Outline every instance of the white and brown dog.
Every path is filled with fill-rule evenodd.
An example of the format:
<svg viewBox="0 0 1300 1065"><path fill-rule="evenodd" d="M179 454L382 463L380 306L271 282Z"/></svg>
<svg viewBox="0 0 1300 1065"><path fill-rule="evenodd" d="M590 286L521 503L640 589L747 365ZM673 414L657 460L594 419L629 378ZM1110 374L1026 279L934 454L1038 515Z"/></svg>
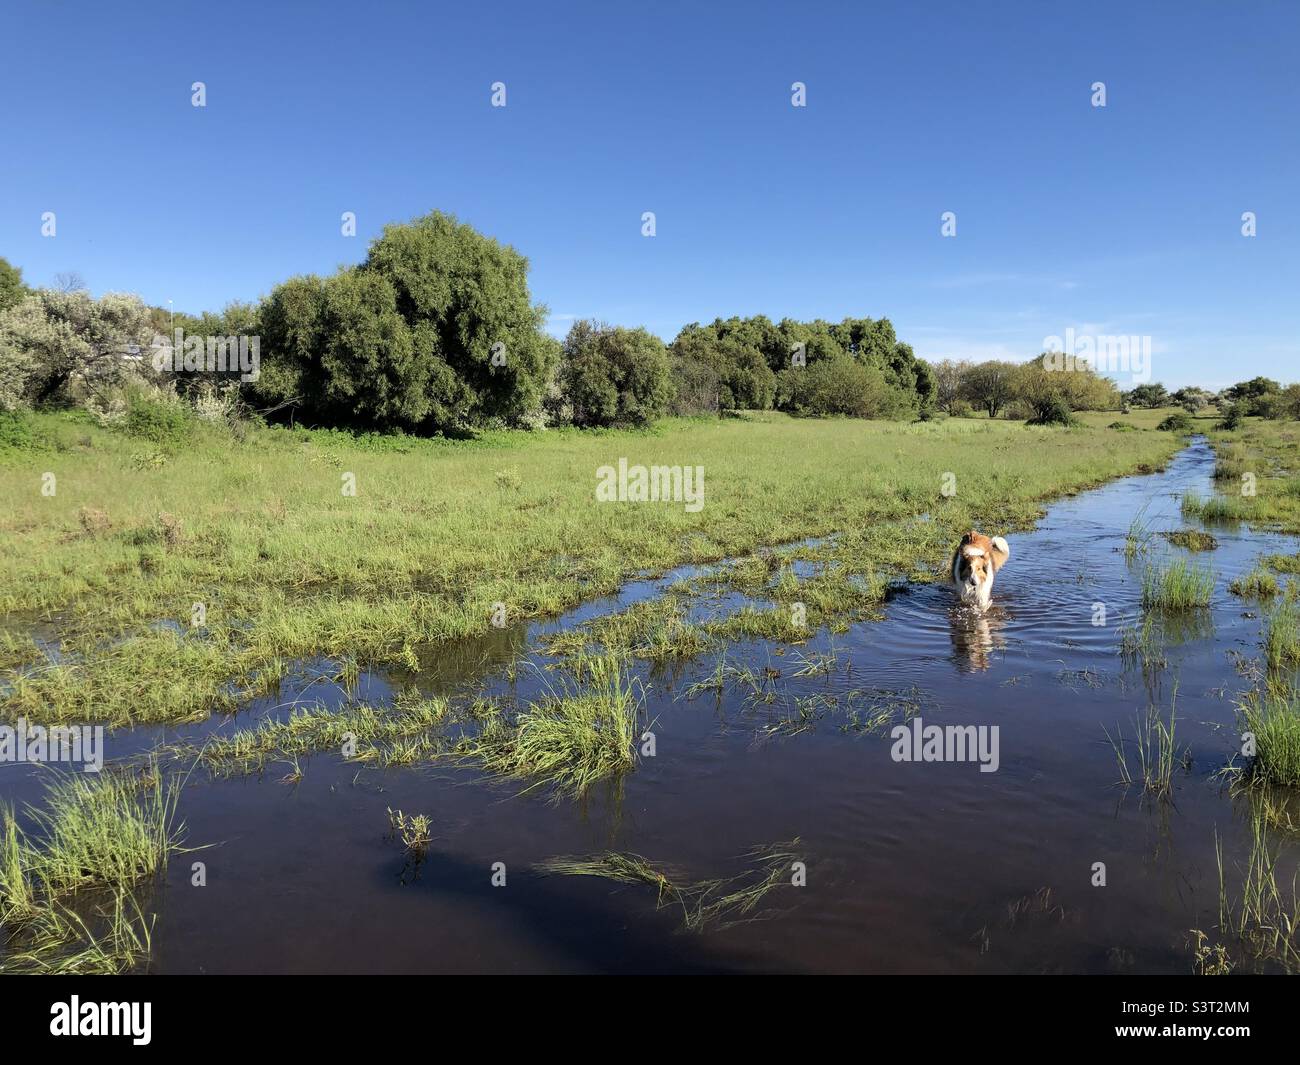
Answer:
<svg viewBox="0 0 1300 1065"><path fill-rule="evenodd" d="M999 536L989 537L972 530L964 534L953 556L951 567L951 579L958 589L963 603L976 606L982 610L989 607L995 574L1005 563L1009 557L1009 547L1005 539Z"/></svg>

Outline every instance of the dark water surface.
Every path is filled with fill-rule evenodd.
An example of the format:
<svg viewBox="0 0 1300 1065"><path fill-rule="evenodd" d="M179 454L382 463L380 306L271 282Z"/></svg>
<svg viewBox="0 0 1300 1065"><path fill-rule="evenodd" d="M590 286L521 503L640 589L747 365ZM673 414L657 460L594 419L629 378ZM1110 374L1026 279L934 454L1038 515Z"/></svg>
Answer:
<svg viewBox="0 0 1300 1065"><path fill-rule="evenodd" d="M727 648L728 663L780 669L773 705L746 703L739 692L686 699L686 688L714 670L715 655L672 669L643 670L658 751L619 783L558 803L463 768L361 769L329 754L302 761L305 777L293 787L278 781L288 767L273 766L260 778L213 782L194 776L180 803L190 845L214 845L173 861L158 903L154 972L373 972L554 971L1189 972L1191 927L1212 929L1218 918L1217 832L1231 870L1249 848L1249 808L1215 777L1239 745L1232 698L1249 686L1233 655L1259 656L1259 605L1230 596L1226 585L1264 553L1296 551L1296 541L1240 528L1215 528L1219 550L1197 556L1217 571L1213 609L1168 638L1167 667L1154 675L1121 660L1117 629L1140 618L1140 570L1123 557L1124 533L1141 507L1155 530L1181 528L1177 497L1189 489L1210 493L1213 454L1199 439L1159 474L1127 478L1052 506L1035 531L1011 537L1012 556L997 582L993 609L982 618L959 608L943 585L916 585L890 600L885 619L791 650L758 643ZM677 913L656 909L655 889L594 879L538 876L530 868L552 855L634 851L693 880L737 874L750 847L795 838L807 869L807 885L774 889L755 920L701 933L679 933ZM888 734L853 729L845 708L896 703L917 708L925 723L999 726L1000 768L984 774L975 763L896 763ZM1115 754L1102 728L1133 735L1135 716L1153 702L1167 712L1177 685L1178 740L1191 754L1165 803L1119 787ZM545 634L658 591L660 580L629 585L617 599L587 606L556 622L497 633L442 655L425 688L459 691L486 684L506 688L498 668ZM388 831L387 807L431 816L435 841L428 861L412 872ZM797 735L764 733L795 699L820 696L831 709ZM32 772L0 767L0 798L29 797ZM830 674L795 678L798 657L835 648ZM175 732L156 728L116 736L114 750L139 749ZM252 708L261 714L295 696L339 698L326 682ZM359 696L380 698L390 690L383 678L369 677ZM190 886L190 862L206 862L207 887ZM1106 863L1106 887L1091 885L1095 862ZM489 882L496 862L506 865L506 887ZM1106 608L1106 625L1092 624L1098 603ZM1155 553L1182 554L1156 541Z"/></svg>

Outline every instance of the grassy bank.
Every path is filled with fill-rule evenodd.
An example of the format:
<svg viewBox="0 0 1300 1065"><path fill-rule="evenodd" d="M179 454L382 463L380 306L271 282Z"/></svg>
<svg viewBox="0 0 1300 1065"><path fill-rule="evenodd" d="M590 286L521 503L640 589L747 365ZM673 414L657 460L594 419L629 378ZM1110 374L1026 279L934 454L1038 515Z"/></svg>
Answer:
<svg viewBox="0 0 1300 1065"><path fill-rule="evenodd" d="M1252 786L1293 788L1300 784L1300 699L1296 671L1300 664L1300 621L1297 617L1295 574L1300 571L1300 560L1290 555L1269 555L1229 586L1234 594L1258 600L1267 608L1262 641L1263 672L1260 681L1239 705L1242 729L1253 736L1255 748L1243 779ZM1247 521L1259 527L1300 534L1300 423L1250 418L1234 431L1216 430L1209 435L1216 453L1215 496L1209 500L1184 499L1182 508L1206 521Z"/></svg>
<svg viewBox="0 0 1300 1065"><path fill-rule="evenodd" d="M1241 520L1295 534L1300 532L1300 422L1249 418L1235 431L1215 430L1209 434L1216 453L1215 484L1219 494L1212 500L1191 502L1193 511L1199 506L1208 520Z"/></svg>
<svg viewBox="0 0 1300 1065"><path fill-rule="evenodd" d="M1050 498L1165 462L1181 442L1169 433L1036 429L1013 423L961 420L915 424L798 420L768 413L742 419L669 421L648 432L499 432L465 442L348 436L323 432L256 430L241 440L206 426L165 447L51 415L41 421L48 447L8 457L0 470L0 489L8 503L0 531L10 548L0 563L0 653L6 718L114 722L187 719L233 705L277 683L294 662L317 656L417 668L438 643L488 630L503 606L506 622L548 615L614 589L635 572L748 554L759 547L844 531L858 586L880 588L890 570L930 575L942 567L954 535L972 525L1005 532L1031 523ZM597 502L597 470L622 458L630 464L704 467L704 504L694 513L680 503Z"/></svg>

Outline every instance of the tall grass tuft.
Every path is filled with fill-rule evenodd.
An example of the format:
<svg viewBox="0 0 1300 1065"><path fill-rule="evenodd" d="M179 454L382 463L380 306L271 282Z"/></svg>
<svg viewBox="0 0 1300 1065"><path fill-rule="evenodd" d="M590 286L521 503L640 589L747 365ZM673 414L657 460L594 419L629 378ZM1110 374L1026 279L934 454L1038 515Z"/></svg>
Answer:
<svg viewBox="0 0 1300 1065"><path fill-rule="evenodd" d="M87 885L123 887L160 870L176 841L173 825L179 789L166 787L158 776L142 787L130 777L118 774L100 775L98 779L85 774L69 774L48 785L46 806L30 813L41 836L40 845L29 850L26 868L47 894L62 895Z"/></svg>
<svg viewBox="0 0 1300 1065"><path fill-rule="evenodd" d="M1300 786L1300 702L1293 689L1273 689L1266 692L1251 692L1239 706L1245 731L1253 735L1255 754L1250 764L1250 781L1289 786Z"/></svg>
<svg viewBox="0 0 1300 1065"><path fill-rule="evenodd" d="M1294 602L1287 601L1280 604L1270 612L1265 626L1263 646L1268 670L1273 673L1278 673L1300 664L1300 615Z"/></svg>
<svg viewBox="0 0 1300 1065"><path fill-rule="evenodd" d="M1130 765L1122 728L1118 726L1115 737L1102 727L1115 752L1121 783L1127 787L1139 782L1145 791L1159 798L1166 798L1171 794L1174 769L1181 762L1187 765L1188 753L1185 749L1180 756L1175 740L1177 691L1175 687L1167 722L1156 707L1150 707L1145 714L1137 715L1132 746L1136 755L1136 768Z"/></svg>
<svg viewBox="0 0 1300 1065"><path fill-rule="evenodd" d="M534 778L534 787L549 783L566 792L580 794L596 782L632 769L635 763L643 696L623 656L579 654L571 662L571 668L581 680L551 691L518 715L512 726L498 718L490 720L476 739L467 741L467 752L489 771L507 777Z"/></svg>
<svg viewBox="0 0 1300 1065"><path fill-rule="evenodd" d="M1211 601L1215 580L1213 570L1181 559L1177 559L1170 562L1148 564L1144 569L1142 583L1142 605L1148 609L1171 611L1208 607Z"/></svg>
<svg viewBox="0 0 1300 1065"><path fill-rule="evenodd" d="M1229 585L1229 592L1244 598L1269 599L1277 595L1280 590L1279 584L1274 574L1261 566L1257 566L1251 572L1233 579Z"/></svg>
<svg viewBox="0 0 1300 1065"><path fill-rule="evenodd" d="M1124 552L1126 560L1131 561L1144 554L1148 551L1152 537L1151 527L1146 518L1147 503L1132 518L1126 534Z"/></svg>

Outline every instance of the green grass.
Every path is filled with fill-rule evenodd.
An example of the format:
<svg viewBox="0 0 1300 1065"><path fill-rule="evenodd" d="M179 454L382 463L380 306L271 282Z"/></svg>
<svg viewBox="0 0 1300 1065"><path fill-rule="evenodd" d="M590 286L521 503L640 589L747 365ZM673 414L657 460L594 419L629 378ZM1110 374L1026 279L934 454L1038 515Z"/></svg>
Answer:
<svg viewBox="0 0 1300 1065"><path fill-rule="evenodd" d="M1213 593L1215 579L1212 569L1178 559L1167 562L1152 562L1145 566L1142 578L1142 604L1145 609L1160 611L1177 611L1208 607Z"/></svg>
<svg viewBox="0 0 1300 1065"><path fill-rule="evenodd" d="M1264 647L1265 661L1269 671L1275 673L1300 665L1300 610L1293 601L1287 601L1278 605L1267 617L1264 634Z"/></svg>
<svg viewBox="0 0 1300 1065"><path fill-rule="evenodd" d="M1229 492L1229 509L1234 519L1243 520L1289 533L1300 533L1300 423L1293 421L1275 421L1250 417L1236 430L1214 430L1209 435L1217 455L1216 478ZM1251 485L1243 474L1253 474L1254 495L1242 494Z"/></svg>
<svg viewBox="0 0 1300 1065"><path fill-rule="evenodd" d="M671 593L642 600L622 611L602 616L582 625L559 632L545 642L548 653L559 656L570 655L588 650L609 652L649 660L697 657L713 645L713 638L703 627L687 620L687 604L683 595Z"/></svg>
<svg viewBox="0 0 1300 1065"><path fill-rule="evenodd" d="M0 937L5 947L0 972L102 973L127 971L148 957L151 925L135 897L136 888L162 872L170 855L178 849L184 830L175 817L180 785L164 781L153 766L138 775L118 773L51 775L43 806L27 808L28 830L21 828L14 809L0 807Z"/></svg>
<svg viewBox="0 0 1300 1065"><path fill-rule="evenodd" d="M269 690L298 663L319 657L418 670L445 642L490 631L497 602L505 605L508 622L545 617L614 591L635 573L749 555L760 547L842 533L820 552L828 575L804 588L814 624L842 609L868 609L886 576L933 576L942 570L956 534L972 526L1008 533L1031 525L1047 500L1135 471L1159 468L1180 444L1168 434L1138 433L1121 449L1105 428L1060 431L975 419L913 424L787 418L670 420L650 431L489 432L472 441L353 437L349 434L261 429L239 441L216 425L196 425L181 445L138 464L141 441L63 416L41 415L34 422L53 442L48 452L21 453L0 467L0 538L0 690L4 715L38 721L182 721L233 707ZM676 504L597 503L595 470L622 457L631 463L705 466L705 506L695 514ZM32 637L38 623L51 629L63 656L52 661ZM57 475L57 495L41 495L43 472ZM356 477L356 497L341 493L345 472ZM204 625L191 626L194 603L207 608ZM956 495L944 495L945 473L955 477ZM670 631L658 646L674 647L682 634ZM874 531L891 522L898 534L882 538Z"/></svg>
<svg viewBox="0 0 1300 1065"><path fill-rule="evenodd" d="M1255 754L1249 765L1248 779L1253 782L1291 787L1300 786L1300 703L1294 690L1272 690L1249 693L1240 706L1243 728L1254 736Z"/></svg>
<svg viewBox="0 0 1300 1065"><path fill-rule="evenodd" d="M1159 408L1133 408L1126 414L1118 414L1114 411L1100 411L1076 412L1076 416L1083 425L1096 428L1106 428L1112 425L1119 425L1138 430L1156 430L1160 424L1172 415L1185 413L1181 407L1167 406ZM1195 415L1189 415L1193 432L1208 433L1220 417L1213 407Z"/></svg>
<svg viewBox="0 0 1300 1065"><path fill-rule="evenodd" d="M1231 524L1245 520L1249 517L1250 509L1243 500L1236 497L1216 495L1207 498L1194 491L1190 491L1184 494L1181 503L1181 513L1186 518L1195 518L1207 523Z"/></svg>

